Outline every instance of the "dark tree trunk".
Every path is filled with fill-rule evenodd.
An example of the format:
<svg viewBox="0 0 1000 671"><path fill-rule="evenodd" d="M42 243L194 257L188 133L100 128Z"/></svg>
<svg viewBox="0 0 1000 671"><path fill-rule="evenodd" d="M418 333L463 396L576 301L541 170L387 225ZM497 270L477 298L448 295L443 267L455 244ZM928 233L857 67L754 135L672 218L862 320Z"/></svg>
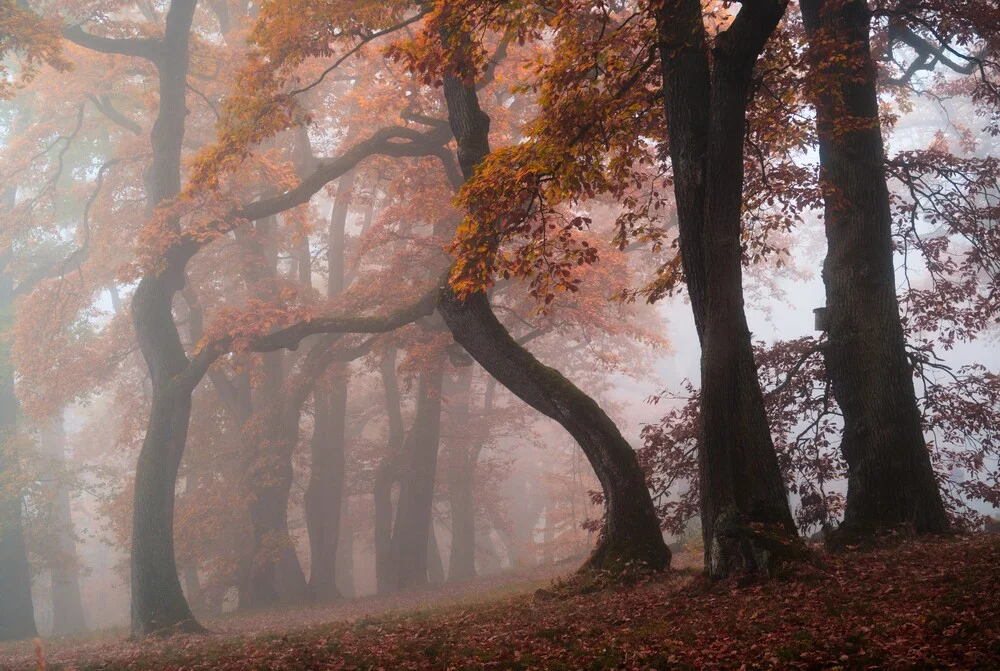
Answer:
<svg viewBox="0 0 1000 671"><path fill-rule="evenodd" d="M200 630L185 600L176 568L173 541L174 490L190 419L192 386L178 379L188 363L172 314L172 299L184 284L184 251L167 258L165 270L142 278L133 296L132 315L137 339L151 375L153 397L149 422L136 467L131 558L131 619L133 635L141 637L160 630ZM153 158L145 179L150 213L156 206L180 192L180 162L187 110L185 102L189 34L197 0L173 0L167 13L165 32L153 57L159 76L159 112L151 133Z"/></svg>
<svg viewBox="0 0 1000 671"><path fill-rule="evenodd" d="M599 405L556 370L544 365L513 339L494 315L484 292L476 293L463 300L446 286L440 297L438 307L454 337L483 368L530 406L561 424L581 446L601 483L607 506L604 525L598 544L585 567L596 569L618 569L632 562L643 563L655 571L669 567L670 553L664 542L642 470L631 447ZM464 179L468 180L489 151L489 117L481 110L474 87L453 76L445 76L444 88L451 127L458 144L458 157ZM480 222L486 227L493 222Z"/></svg>
<svg viewBox="0 0 1000 671"><path fill-rule="evenodd" d="M346 365L339 364L331 367L329 392L314 392L315 428L311 446L312 461L310 479L305 496L307 529L309 534L311 557L310 588L315 599L327 601L342 597L336 585L337 548L340 535L341 510L344 497L346 421L348 394ZM345 290L345 228L355 179L353 170L340 178L330 220L327 252L328 278L327 296L331 299Z"/></svg>
<svg viewBox="0 0 1000 671"><path fill-rule="evenodd" d="M884 172L885 157L879 122L876 73L869 45L870 15L865 1L802 0L801 7L810 45L811 77L824 85L816 103L828 253L822 270L826 288L829 342L824 353L833 391L845 419L841 447L849 470L845 531L868 533L910 524L917 532L945 532L949 526L920 423L920 417L899 314L894 268L889 195Z"/></svg>
<svg viewBox="0 0 1000 671"><path fill-rule="evenodd" d="M379 464L376 470L373 487L374 509L374 541L377 593L386 594L394 591L396 583L392 547L392 533L394 518L394 510L392 498L392 488L398 477L398 463L404 440L404 429L401 408L401 399L396 372L396 349L390 348L382 359L381 366L381 377L383 381L389 428L387 455Z"/></svg>
<svg viewBox="0 0 1000 671"><path fill-rule="evenodd" d="M713 577L723 577L735 571L770 573L775 557L796 534L769 429L744 310L742 280L741 217L743 177L743 148L750 83L756 60L785 10L783 1L742 7L733 24L716 39L710 68L700 1L665 4L657 13L666 112L685 275L702 348L701 442L698 454L706 571Z"/></svg>
<svg viewBox="0 0 1000 671"><path fill-rule="evenodd" d="M78 558L76 552L69 488L63 479L66 473L66 438L62 412L59 412L51 422L40 429L40 450L49 460L57 477L53 499L52 519L55 526L56 541L54 549L56 555L50 570L52 586L53 635L59 636L87 631L80 590Z"/></svg>
<svg viewBox="0 0 1000 671"><path fill-rule="evenodd" d="M188 364L171 312L171 297L181 288L182 280L178 271L172 270L142 279L133 297L132 310L136 333L152 377L153 398L149 421L136 469L131 562L132 599L131 604L133 634L141 637L164 629L200 630L183 595L175 561L173 534L175 485L186 438L191 409L191 388L174 380Z"/></svg>
<svg viewBox="0 0 1000 671"><path fill-rule="evenodd" d="M0 641L15 640L37 636L31 592L31 576L22 528L22 499L20 493L0 490ZM14 372L7 340L0 337L0 475L17 468L16 458L9 451L12 444L9 440L15 435L18 405L14 389ZM12 254L0 254L0 335L6 336L12 324L14 307L13 280L6 270Z"/></svg>
<svg viewBox="0 0 1000 671"><path fill-rule="evenodd" d="M314 393L315 421L312 445L312 466L309 483L305 496L306 518L311 554L311 571L309 585L314 599L324 602L342 597L336 585L336 564L338 543L340 538L341 506L344 496L345 456L344 446L347 397L346 366L336 365L333 373L334 377L331 391Z"/></svg>
<svg viewBox="0 0 1000 671"><path fill-rule="evenodd" d="M241 608L258 609L281 603L302 603L308 600L308 587L289 532L288 519L288 499L293 477L291 459L287 457L291 447L284 443L291 437L284 431L280 438L266 440L269 444L253 463L249 476L253 481L253 498L250 507L255 549L250 585L247 595L241 595Z"/></svg>
<svg viewBox="0 0 1000 671"><path fill-rule="evenodd" d="M404 443L403 464L399 474L401 484L391 543L391 550L395 573L396 589L425 585L428 580L428 549L439 444L440 440L441 390L444 368L443 358L439 357L436 361L428 362L429 369L420 374L417 388L416 411L412 428Z"/></svg>

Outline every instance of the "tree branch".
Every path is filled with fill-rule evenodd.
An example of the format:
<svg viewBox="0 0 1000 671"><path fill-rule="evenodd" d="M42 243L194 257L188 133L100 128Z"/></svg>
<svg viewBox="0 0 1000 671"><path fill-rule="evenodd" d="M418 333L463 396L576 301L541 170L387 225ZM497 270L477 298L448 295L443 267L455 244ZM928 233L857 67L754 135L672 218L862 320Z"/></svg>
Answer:
<svg viewBox="0 0 1000 671"><path fill-rule="evenodd" d="M62 31L63 37L73 43L96 52L143 58L154 63L159 61L161 54L162 41L158 39L146 38L108 38L91 34L83 30L80 24L65 27Z"/></svg>

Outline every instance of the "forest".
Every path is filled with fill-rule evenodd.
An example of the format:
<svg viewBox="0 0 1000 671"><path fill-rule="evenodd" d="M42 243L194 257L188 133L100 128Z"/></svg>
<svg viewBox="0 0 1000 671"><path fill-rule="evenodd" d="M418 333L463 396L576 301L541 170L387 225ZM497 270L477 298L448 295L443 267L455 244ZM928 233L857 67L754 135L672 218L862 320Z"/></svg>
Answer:
<svg viewBox="0 0 1000 671"><path fill-rule="evenodd" d="M0 0L0 669L1000 669L1000 43L1000 4L985 0Z"/></svg>

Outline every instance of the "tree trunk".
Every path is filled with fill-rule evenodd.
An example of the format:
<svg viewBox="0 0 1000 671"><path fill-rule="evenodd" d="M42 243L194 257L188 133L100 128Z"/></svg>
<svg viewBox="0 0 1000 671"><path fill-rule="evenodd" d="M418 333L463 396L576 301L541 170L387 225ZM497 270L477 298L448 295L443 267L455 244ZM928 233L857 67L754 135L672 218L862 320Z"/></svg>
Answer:
<svg viewBox="0 0 1000 671"><path fill-rule="evenodd" d="M606 503L606 514L600 540L585 567L596 569L621 569L634 562L641 563L656 571L669 567L670 553L664 542L642 470L631 447L599 405L556 370L544 365L514 340L494 315L485 293L479 292L463 300L446 286L440 296L438 307L454 337L483 368L530 406L561 424L579 443L601 483ZM468 180L489 151L489 117L481 110L474 86L454 76L445 75L444 86L450 124L458 144L458 158L464 179ZM494 222L479 222L490 227Z"/></svg>
<svg viewBox="0 0 1000 671"><path fill-rule="evenodd" d="M412 428L404 444L403 457L404 461L400 473L401 485L396 517L393 527L391 549L395 572L396 589L425 585L428 580L428 549L438 452L440 440L441 390L444 368L443 358L439 356L436 360L428 363L428 369L419 376L415 416Z"/></svg>
<svg viewBox="0 0 1000 671"><path fill-rule="evenodd" d="M249 472L253 496L250 506L255 548L250 588L245 600L241 594L241 608L258 609L281 603L301 603L307 600L308 594L307 582L298 560L288 527L288 499L293 479L292 464L289 457L290 447L286 442L291 438L288 431L283 431L280 437L267 439Z"/></svg>
<svg viewBox="0 0 1000 671"><path fill-rule="evenodd" d="M743 179L743 147L750 82L756 60L785 10L783 1L743 7L730 27L716 39L710 70L701 5L697 0L687 0L663 6L656 14L663 74L666 115L679 221L682 258L697 329L702 345L701 442L699 452L699 473L706 571L711 577L723 577L739 570L768 574L786 545L795 538L795 530L769 429L744 310L742 280L741 216Z"/></svg>
<svg viewBox="0 0 1000 671"><path fill-rule="evenodd" d="M86 623L82 603L79 580L79 569L76 551L69 489L63 479L66 474L66 436L63 421L63 413L59 412L53 420L39 430L40 450L49 460L57 480L53 494L53 510L52 519L55 526L56 541L54 550L56 555L50 569L52 587L53 635L59 636L86 631Z"/></svg>
<svg viewBox="0 0 1000 671"><path fill-rule="evenodd" d="M198 631L202 628L196 622L184 597L175 563L173 525L176 479L186 439L191 409L191 388L173 382L188 364L171 312L171 297L181 288L182 279L175 268L158 275L143 278L133 296L132 309L136 333L152 377L152 406L143 445L136 465L131 562L131 617L133 634L140 637L156 632L174 629Z"/></svg>
<svg viewBox="0 0 1000 671"><path fill-rule="evenodd" d="M392 499L392 488L398 477L398 463L404 440L404 430L401 409L401 398L395 369L396 361L396 348L390 348L382 359L381 366L381 373L384 389L389 428L387 455L382 460L376 470L373 489L374 507L374 541L377 593L381 595L394 591L396 583L392 550L392 533L394 518L394 509Z"/></svg>
<svg viewBox="0 0 1000 671"><path fill-rule="evenodd" d="M822 270L826 288L829 341L825 351L826 367L845 422L841 448L848 466L848 490L844 531L869 533L910 524L917 532L947 532L949 524L934 475L923 431L899 314L894 267L889 194L884 172L885 154L880 130L876 72L869 45L870 15L866 3L858 1L801 0L801 9L810 44L811 76L824 93L816 98L821 178L825 201L825 227L829 250Z"/></svg>
<svg viewBox="0 0 1000 671"><path fill-rule="evenodd" d="M449 438L445 452L446 474L450 507L452 536L448 575L448 581L459 581L475 577L475 513L473 493L476 461L479 451L476 444L480 437L480 427L486 428L487 420L486 413L473 424L471 419L472 366L464 366L457 369L454 382L449 379L446 396L447 402L446 413Z"/></svg>
<svg viewBox="0 0 1000 671"><path fill-rule="evenodd" d="M428 573L428 582L431 584L443 584L446 579L441 553L432 519L428 533L427 559Z"/></svg>
<svg viewBox="0 0 1000 671"><path fill-rule="evenodd" d="M173 540L174 491L190 417L192 388L177 379L188 363L172 314L172 297L183 288L185 255L182 251L166 259L166 267L161 272L144 276L133 295L132 316L137 339L152 378L152 405L147 429L136 467L131 556L131 621L133 635L141 637L160 630L201 630L184 598L175 562ZM180 192L180 163L187 110L185 101L189 35L197 0L173 0L167 13L164 34L155 61L159 76L159 112L151 132L152 160L145 178L149 211Z"/></svg>
<svg viewBox="0 0 1000 671"><path fill-rule="evenodd" d="M336 565L338 542L340 537L341 507L344 496L345 456L344 446L347 397L346 366L337 364L331 391L314 393L315 421L312 445L312 466L309 484L305 494L306 519L311 551L311 571L309 585L314 599L324 602L342 597L336 585Z"/></svg>
<svg viewBox="0 0 1000 671"><path fill-rule="evenodd" d="M448 575L448 581L459 581L475 577L475 546L476 542L473 488L471 481L472 473L468 473L465 482L453 481L449 483L449 496L451 508L452 538Z"/></svg>
<svg viewBox="0 0 1000 671"><path fill-rule="evenodd" d="M331 380L330 392L314 392L315 424L312 446L311 476L305 496L307 529L309 533L311 557L310 588L315 599L327 601L342 597L336 585L337 548L340 535L341 511L344 497L346 422L348 394L346 364L336 364L328 374ZM330 219L327 253L328 277L327 296L331 299L345 291L345 229L355 177L353 170L340 178Z"/></svg>
<svg viewBox="0 0 1000 671"><path fill-rule="evenodd" d="M344 598L353 599L357 596L354 579L354 530L350 510L349 499L345 492L341 508L340 534L337 548L336 565L336 585L339 592Z"/></svg>
<svg viewBox="0 0 1000 671"><path fill-rule="evenodd" d="M23 534L21 492L8 492L0 486L0 641L15 640L37 636L31 592L31 576ZM11 452L15 435L18 405L14 390L14 371L10 356L9 344L5 337L0 339L0 477L17 469L16 457ZM6 336L12 324L14 304L13 280L6 270L12 256L9 252L0 255L0 335Z"/></svg>

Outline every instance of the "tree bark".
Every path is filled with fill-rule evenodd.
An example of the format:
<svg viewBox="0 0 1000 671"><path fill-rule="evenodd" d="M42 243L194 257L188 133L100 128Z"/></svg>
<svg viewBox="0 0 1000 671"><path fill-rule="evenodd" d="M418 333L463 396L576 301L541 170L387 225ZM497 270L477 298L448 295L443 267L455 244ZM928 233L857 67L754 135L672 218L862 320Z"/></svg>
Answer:
<svg viewBox="0 0 1000 671"><path fill-rule="evenodd" d="M344 444L347 397L346 366L336 365L334 372L333 389L329 392L314 393L315 421L312 445L312 467L305 497L306 519L310 543L311 569L309 584L313 599L321 601L335 600L342 596L336 584L336 563L341 521L341 506L344 496L345 458Z"/></svg>
<svg viewBox="0 0 1000 671"><path fill-rule="evenodd" d="M150 418L136 467L131 558L131 621L133 635L141 637L161 630L203 630L196 622L185 599L176 568L173 541L174 490L190 419L192 387L179 379L188 363L172 314L172 298L184 286L185 253L178 251L168 257L163 271L142 277L132 299L132 316L137 339L150 372L153 397ZM185 101L189 35L197 0L173 0L167 13L165 33L152 59L158 70L159 111L151 132L152 160L145 179L149 211L180 192L180 163L187 111Z"/></svg>
<svg viewBox="0 0 1000 671"><path fill-rule="evenodd" d="M428 532L427 560L428 572L428 583L433 584L443 584L446 579L442 557L433 521L432 519Z"/></svg>
<svg viewBox="0 0 1000 671"><path fill-rule="evenodd" d="M909 525L917 532L947 532L949 525L921 427L911 367L906 352L896 292L889 194L884 171L885 157L878 115L877 80L869 43L870 17L867 4L858 0L802 0L801 7L810 47L810 75L819 94L815 99L820 153L820 174L825 200L825 228L829 250L822 269L826 289L829 341L825 350L826 367L845 422L841 446L848 468L848 490L844 524L846 532L868 533Z"/></svg>
<svg viewBox="0 0 1000 671"><path fill-rule="evenodd" d="M438 307L454 337L484 369L527 404L561 424L577 441L585 453L601 483L606 505L604 525L599 541L585 568L619 570L633 563L641 563L656 571L669 568L670 553L664 542L644 477L633 450L613 422L598 404L557 371L543 364L514 340L494 315L484 292L478 292L463 300L447 285L439 296ZM489 117L481 110L474 86L454 76L445 75L444 86L450 125L458 145L458 158L464 180L468 180L489 152ZM486 227L494 222L479 222Z"/></svg>
<svg viewBox="0 0 1000 671"><path fill-rule="evenodd" d="M743 178L743 149L750 84L756 60L784 12L785 2L743 4L732 25L715 39L710 68L701 3L695 0L663 4L656 16L664 85L664 98L680 230L681 253L697 329L702 345L701 368L702 397L699 472L706 573L718 579L739 570L767 574L773 569L774 558L796 534L769 429L744 310L742 283L741 217Z"/></svg>
<svg viewBox="0 0 1000 671"><path fill-rule="evenodd" d="M79 568L75 544L69 488L63 479L66 472L66 438L63 413L59 411L53 420L39 430L40 451L48 459L57 480L54 486L52 520L55 526L56 541L54 546L55 556L50 567L52 587L53 635L59 636L86 631L87 627L83 609L79 580Z"/></svg>
<svg viewBox="0 0 1000 671"><path fill-rule="evenodd" d="M398 477L399 460L404 440L404 429L401 408L401 399L396 372L396 348L390 348L383 358L381 364L381 376L383 383L388 418L389 432L387 444L387 456L383 458L376 470L373 487L374 509L374 541L377 593L381 595L393 592L396 584L392 547L392 533L394 518L394 509L392 499L392 488Z"/></svg>
<svg viewBox="0 0 1000 671"><path fill-rule="evenodd" d="M31 592L31 577L22 526L22 498L20 492L8 492L0 488L0 641L15 640L37 636ZM17 470L17 465L10 442L16 434L18 404L14 389L14 372L7 340L3 337L0 341L0 475ZM6 271L13 255L8 252L0 255L0 334L6 335L13 323L14 297L13 277Z"/></svg>
<svg viewBox="0 0 1000 671"><path fill-rule="evenodd" d="M352 599L357 596L354 579L354 530L347 493L346 491L342 502L340 530L336 559L336 573L335 580L338 591L344 598Z"/></svg>
<svg viewBox="0 0 1000 671"><path fill-rule="evenodd" d="M454 381L449 380L446 397L447 402L446 413L449 438L445 452L446 476L449 497L452 533L448 575L448 581L460 581L475 577L475 553L476 543L474 487L476 464L481 447L488 434L488 413L491 401L485 400L483 414L473 423L471 409L472 377L472 366L464 366L457 369ZM491 384L486 397L492 397L491 389L495 386Z"/></svg>
<svg viewBox="0 0 1000 671"><path fill-rule="evenodd" d="M330 391L314 391L315 425L311 449L312 459L310 479L305 496L306 518L310 542L311 560L310 588L314 598L325 602L342 596L337 587L337 549L340 536L341 511L344 498L346 431L346 418L348 395L346 364L333 365L328 374L331 380ZM331 299L345 291L345 230L355 178L353 170L340 178L330 219L327 253L328 277L327 296Z"/></svg>
<svg viewBox="0 0 1000 671"><path fill-rule="evenodd" d="M411 430L404 443L403 464L399 474L401 484L396 516L392 534L391 551L394 564L395 590L428 584L428 552L437 461L440 441L441 389L444 370L443 355L434 360L427 363L428 368L420 374L417 388L416 411Z"/></svg>

